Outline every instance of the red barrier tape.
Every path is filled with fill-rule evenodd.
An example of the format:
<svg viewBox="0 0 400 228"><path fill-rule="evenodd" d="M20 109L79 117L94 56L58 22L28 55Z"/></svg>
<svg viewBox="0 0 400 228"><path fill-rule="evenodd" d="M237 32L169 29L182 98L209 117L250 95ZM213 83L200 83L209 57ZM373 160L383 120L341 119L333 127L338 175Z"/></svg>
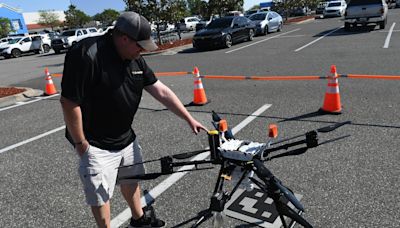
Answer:
<svg viewBox="0 0 400 228"><path fill-rule="evenodd" d="M185 75L192 74L192 72L156 72L155 75L158 76L176 76Z"/></svg>
<svg viewBox="0 0 400 228"><path fill-rule="evenodd" d="M365 75L353 74L349 74L347 75L340 75L340 77L354 78L357 79L375 79L392 80L400 80L400 76L396 76L380 75Z"/></svg>
<svg viewBox="0 0 400 228"><path fill-rule="evenodd" d="M200 78L210 79L231 80L288 80L313 80L326 79L329 77L323 76L233 76L211 75L201 75ZM337 77L343 78L366 79L372 79L393 80L400 80L400 76L392 75L372 75L350 74L341 74ZM156 72L155 75L159 77L162 76L177 76L192 75L192 72ZM62 73L55 73L50 76L57 77L62 77Z"/></svg>
<svg viewBox="0 0 400 228"><path fill-rule="evenodd" d="M231 80L314 80L325 79L328 77L312 76L228 76L208 75L203 75L199 77L201 78L212 79Z"/></svg>

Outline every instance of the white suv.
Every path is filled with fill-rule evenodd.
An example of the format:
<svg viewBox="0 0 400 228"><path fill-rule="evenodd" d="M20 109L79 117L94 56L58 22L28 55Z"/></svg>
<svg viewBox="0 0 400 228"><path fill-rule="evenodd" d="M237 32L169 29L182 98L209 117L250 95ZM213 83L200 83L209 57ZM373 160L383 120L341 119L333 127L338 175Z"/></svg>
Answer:
<svg viewBox="0 0 400 228"><path fill-rule="evenodd" d="M28 36L16 38L8 42L8 44L0 48L0 55L4 56L6 58L15 57L19 57L24 53L33 52L37 54L38 54L42 51L46 53L50 51L50 39L44 36L40 35L30 35Z"/></svg>
<svg viewBox="0 0 400 228"><path fill-rule="evenodd" d="M196 17L187 17L183 19L182 18L181 23L184 23L186 25L186 29L190 30L191 31L195 29L196 28L196 24L200 22L200 19Z"/></svg>
<svg viewBox="0 0 400 228"><path fill-rule="evenodd" d="M347 5L346 1L342 0L343 1L333 1L329 2L323 11L323 15L324 17L328 17L339 16L340 17L344 15L346 10Z"/></svg>

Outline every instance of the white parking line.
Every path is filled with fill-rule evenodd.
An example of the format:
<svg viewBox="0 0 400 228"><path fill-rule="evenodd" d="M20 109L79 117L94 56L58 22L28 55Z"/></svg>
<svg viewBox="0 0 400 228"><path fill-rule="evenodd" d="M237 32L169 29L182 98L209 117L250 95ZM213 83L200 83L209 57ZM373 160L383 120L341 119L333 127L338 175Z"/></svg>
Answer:
<svg viewBox="0 0 400 228"><path fill-rule="evenodd" d="M226 54L234 52L250 46L266 41L271 39L285 35L299 30L301 29L299 28L297 29L283 33L270 37L267 38L256 42L251 43L251 44L240 47L236 49L235 49L225 52Z"/></svg>
<svg viewBox="0 0 400 228"><path fill-rule="evenodd" d="M169 177L152 189L146 194L141 198L142 206L143 207L159 196L170 187L185 175L188 173L186 172L179 172L169 176ZM232 129L232 133L235 134L243 128L271 106L271 104L265 104L244 120ZM121 226L124 223L131 217L131 213L129 208L127 208L113 219L112 219L111 223L111 227L114 228ZM208 157L210 153L203 153L194 157L192 160L202 160ZM184 166L178 170L194 169L194 166L192 165L188 166Z"/></svg>
<svg viewBox="0 0 400 228"><path fill-rule="evenodd" d="M387 48L389 47L390 39L392 35L392 33L396 23L393 23L390 29L389 30L388 34L385 41L383 48Z"/></svg>
<svg viewBox="0 0 400 228"><path fill-rule="evenodd" d="M307 35L290 35L288 36L281 36L278 38L290 38L303 37Z"/></svg>
<svg viewBox="0 0 400 228"><path fill-rule="evenodd" d="M295 52L297 52L307 47L316 42L317 42L327 36L333 33L342 28L343 27L340 27L328 33L309 43L295 50Z"/></svg>
<svg viewBox="0 0 400 228"><path fill-rule="evenodd" d="M33 141L37 140L46 136L52 134L61 130L65 129L65 125L60 127L49 131L39 135L23 141L13 145L6 147L2 149L0 149L0 154L1 154L8 151L18 147L26 144Z"/></svg>
<svg viewBox="0 0 400 228"><path fill-rule="evenodd" d="M6 110L17 107L28 104L43 100L51 98L57 96L59 96L59 94L54 94L54 95L43 97L35 97L35 99L33 100L28 101L24 102L18 102L14 105L5 107L4 108L0 108L0 112Z"/></svg>

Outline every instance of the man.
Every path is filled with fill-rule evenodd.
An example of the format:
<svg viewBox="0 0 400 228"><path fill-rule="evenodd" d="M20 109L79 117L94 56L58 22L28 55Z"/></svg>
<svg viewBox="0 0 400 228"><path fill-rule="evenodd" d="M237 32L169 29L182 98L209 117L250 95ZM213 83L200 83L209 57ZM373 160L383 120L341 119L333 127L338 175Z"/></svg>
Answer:
<svg viewBox="0 0 400 228"><path fill-rule="evenodd" d="M156 99L178 116L185 119L195 134L207 129L191 116L174 93L165 85L157 79L140 54L144 50L151 51L157 49L150 36L151 30L149 22L142 16L133 12L125 12L118 18L113 30L102 36L87 38L76 45L66 54L62 83L61 103L67 128L66 137L74 146L80 157L79 173L83 184L87 203L91 206L92 212L99 227L110 227L110 202L116 182L121 176L143 174L144 170L143 164L132 166L128 169L116 169L120 166L131 165L142 161L141 149L137 142L135 134L131 127L133 118L138 108L143 88ZM136 182L130 183L120 182L121 191L131 210L132 216L129 227L162 227L166 224L158 219L149 219L143 212L140 201L140 188Z"/></svg>

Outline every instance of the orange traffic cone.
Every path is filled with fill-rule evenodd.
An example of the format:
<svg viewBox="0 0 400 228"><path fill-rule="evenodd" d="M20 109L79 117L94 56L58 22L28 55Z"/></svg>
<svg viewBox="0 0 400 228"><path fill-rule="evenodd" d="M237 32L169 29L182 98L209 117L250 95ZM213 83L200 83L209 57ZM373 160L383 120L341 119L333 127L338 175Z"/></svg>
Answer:
<svg viewBox="0 0 400 228"><path fill-rule="evenodd" d="M342 107L341 106L339 89L338 78L335 64L331 66L331 72L330 70L331 75L328 76L328 84L327 89L325 95L323 107L319 110L321 112L331 114L341 114Z"/></svg>
<svg viewBox="0 0 400 228"><path fill-rule="evenodd" d="M200 77L200 73L197 67L195 67L193 72L194 78L194 98L192 103L190 104L200 106L205 104L208 103L204 88Z"/></svg>
<svg viewBox="0 0 400 228"><path fill-rule="evenodd" d="M46 82L45 93L43 94L48 95L52 95L57 93L57 91L53 82L50 74L47 67L45 68Z"/></svg>

